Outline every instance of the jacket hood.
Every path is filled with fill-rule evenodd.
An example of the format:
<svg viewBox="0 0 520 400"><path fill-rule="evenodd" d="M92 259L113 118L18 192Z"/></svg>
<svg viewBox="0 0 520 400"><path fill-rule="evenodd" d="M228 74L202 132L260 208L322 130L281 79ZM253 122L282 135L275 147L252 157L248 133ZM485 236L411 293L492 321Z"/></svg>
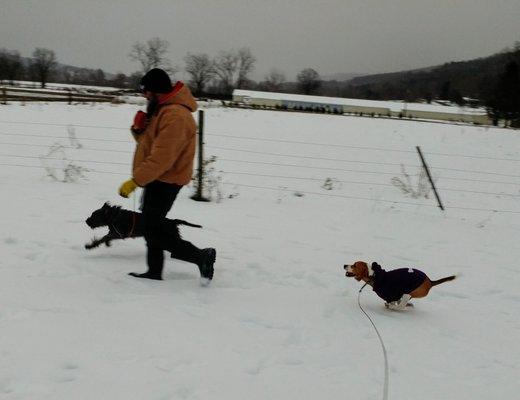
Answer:
<svg viewBox="0 0 520 400"><path fill-rule="evenodd" d="M163 105L176 104L181 105L187 108L192 112L196 111L198 107L196 101L188 87L181 82L179 80L172 88L171 92L159 95L158 98L159 105Z"/></svg>

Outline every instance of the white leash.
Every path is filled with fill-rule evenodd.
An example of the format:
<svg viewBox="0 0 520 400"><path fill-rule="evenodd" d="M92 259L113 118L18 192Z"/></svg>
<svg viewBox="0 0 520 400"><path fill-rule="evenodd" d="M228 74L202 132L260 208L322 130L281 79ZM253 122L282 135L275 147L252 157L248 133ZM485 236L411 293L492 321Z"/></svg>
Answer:
<svg viewBox="0 0 520 400"><path fill-rule="evenodd" d="M384 377L383 400L387 400L388 398L389 377L388 368L388 361L386 349L384 343L380 334L376 326L371 318L362 307L360 302L360 298L362 290L369 283L365 283L358 293L358 305L361 310L367 317L371 323L375 330L380 341L382 347L384 358L384 370L385 368Z"/></svg>

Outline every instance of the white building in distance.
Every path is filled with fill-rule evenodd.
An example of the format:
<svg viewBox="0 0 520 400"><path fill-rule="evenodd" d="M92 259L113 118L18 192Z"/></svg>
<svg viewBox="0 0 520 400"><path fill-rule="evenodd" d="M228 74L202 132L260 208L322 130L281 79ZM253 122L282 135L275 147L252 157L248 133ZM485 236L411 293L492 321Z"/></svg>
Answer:
<svg viewBox="0 0 520 400"><path fill-rule="evenodd" d="M492 121L488 116L485 109L434 104L414 103L409 103L401 101L383 101L343 98L304 95L234 89L233 94L233 102L250 107L296 111L319 112L337 114L350 114L364 116L383 117L406 118L460 122L484 125L491 125Z"/></svg>

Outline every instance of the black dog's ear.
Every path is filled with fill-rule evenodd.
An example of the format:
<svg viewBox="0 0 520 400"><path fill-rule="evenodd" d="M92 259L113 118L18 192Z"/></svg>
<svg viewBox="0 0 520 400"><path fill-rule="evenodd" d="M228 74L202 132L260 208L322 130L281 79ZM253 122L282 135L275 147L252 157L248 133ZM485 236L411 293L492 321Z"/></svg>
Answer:
<svg viewBox="0 0 520 400"><path fill-rule="evenodd" d="M110 208L111 206L109 202L107 202L109 201L105 202L102 208Z"/></svg>

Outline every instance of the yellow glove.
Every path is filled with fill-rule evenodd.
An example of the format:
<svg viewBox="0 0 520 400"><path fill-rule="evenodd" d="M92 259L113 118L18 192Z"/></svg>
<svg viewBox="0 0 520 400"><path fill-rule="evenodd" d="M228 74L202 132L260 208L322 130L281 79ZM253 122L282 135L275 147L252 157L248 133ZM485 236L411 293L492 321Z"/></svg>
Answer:
<svg viewBox="0 0 520 400"><path fill-rule="evenodd" d="M134 180L130 179L126 181L120 186L119 191L120 196L127 198L138 186Z"/></svg>

